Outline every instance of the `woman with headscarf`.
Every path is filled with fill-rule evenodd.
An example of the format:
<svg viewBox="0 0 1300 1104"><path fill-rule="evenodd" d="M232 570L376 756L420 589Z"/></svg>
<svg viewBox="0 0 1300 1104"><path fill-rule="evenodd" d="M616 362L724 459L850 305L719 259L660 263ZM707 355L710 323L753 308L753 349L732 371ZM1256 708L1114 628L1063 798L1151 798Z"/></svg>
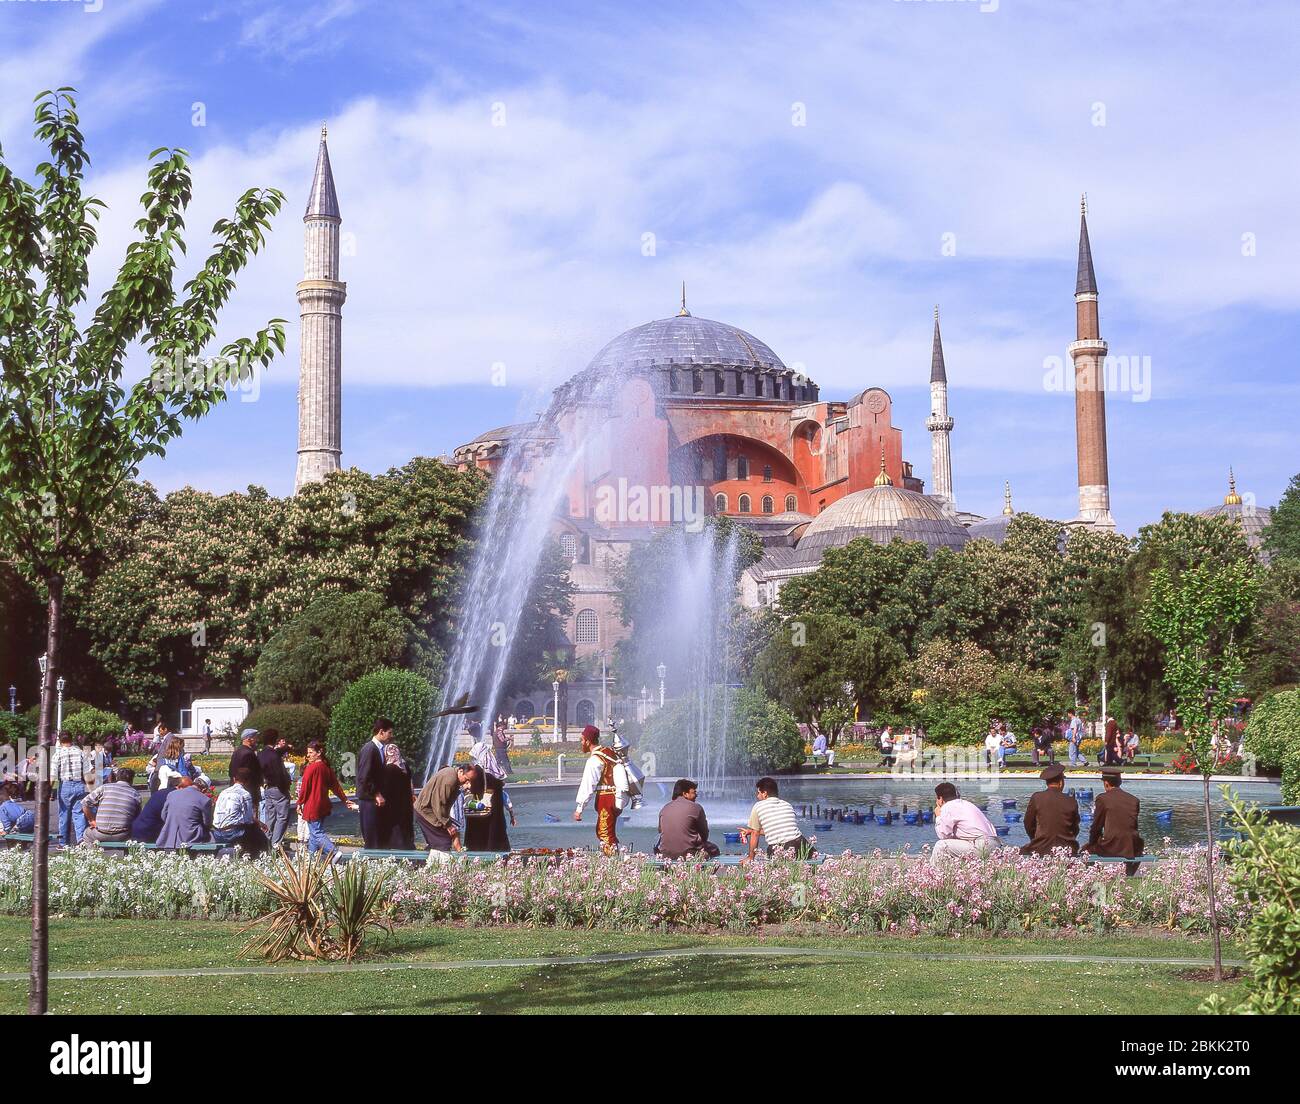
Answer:
<svg viewBox="0 0 1300 1104"><path fill-rule="evenodd" d="M484 770L484 791L480 803L486 807L486 812L467 813L464 838L466 849L470 851L495 852L509 852L511 847L506 826L507 815L512 828L516 825L512 804L503 778Z"/></svg>
<svg viewBox="0 0 1300 1104"><path fill-rule="evenodd" d="M384 847L399 850L414 850L413 794L410 769L404 760L396 741L391 741L384 746L384 763L379 780L378 789L384 800L380 810L380 837Z"/></svg>

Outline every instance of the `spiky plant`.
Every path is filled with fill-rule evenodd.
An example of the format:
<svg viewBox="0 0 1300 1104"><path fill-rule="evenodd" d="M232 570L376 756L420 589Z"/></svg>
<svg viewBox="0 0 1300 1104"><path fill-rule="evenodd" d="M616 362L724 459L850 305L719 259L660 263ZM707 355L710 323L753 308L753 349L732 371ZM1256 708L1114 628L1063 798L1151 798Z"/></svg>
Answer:
<svg viewBox="0 0 1300 1104"><path fill-rule="evenodd" d="M341 868L335 868L323 886L324 901L334 928L333 943L334 955L349 961L361 952L368 929L377 928L391 934L392 925L387 913L388 869L372 863L352 862Z"/></svg>
<svg viewBox="0 0 1300 1104"><path fill-rule="evenodd" d="M256 932L239 951L240 958L257 954L274 963L288 959L327 959L337 957L337 947L330 933L325 889L333 859L333 853L322 859L310 853L295 860L282 850L277 852L280 868L272 874L257 871L257 878L279 903L277 907L253 921L242 930Z"/></svg>

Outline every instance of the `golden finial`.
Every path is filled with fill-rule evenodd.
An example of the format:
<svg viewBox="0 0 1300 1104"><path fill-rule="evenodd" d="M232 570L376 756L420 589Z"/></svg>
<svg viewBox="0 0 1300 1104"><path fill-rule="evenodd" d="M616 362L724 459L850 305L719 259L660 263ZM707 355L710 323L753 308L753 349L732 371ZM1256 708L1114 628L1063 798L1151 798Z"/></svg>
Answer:
<svg viewBox="0 0 1300 1104"><path fill-rule="evenodd" d="M939 307L937 303L934 307L934 320L937 324L939 321Z"/></svg>
<svg viewBox="0 0 1300 1104"><path fill-rule="evenodd" d="M1011 491L1009 481L1004 482L1004 504L1002 512L1004 516L1010 516L1014 515L1011 499Z"/></svg>
<svg viewBox="0 0 1300 1104"><path fill-rule="evenodd" d="M689 317L690 313L686 305L686 286L685 281L682 282L681 299L681 307L678 313L678 317Z"/></svg>
<svg viewBox="0 0 1300 1104"><path fill-rule="evenodd" d="M1081 193L1081 215L1086 215L1087 211L1087 207L1086 192Z"/></svg>
<svg viewBox="0 0 1300 1104"><path fill-rule="evenodd" d="M1230 466L1229 481L1229 493L1224 497L1224 505L1238 505L1242 504L1242 498L1237 492L1235 484L1235 476L1232 468Z"/></svg>
<svg viewBox="0 0 1300 1104"><path fill-rule="evenodd" d="M885 446L882 442L881 451L881 458L880 471L873 484L878 487L885 486L892 486L893 482L886 470Z"/></svg>
<svg viewBox="0 0 1300 1104"><path fill-rule="evenodd" d="M323 120L321 128L321 137L323 141L327 136L327 124Z"/></svg>

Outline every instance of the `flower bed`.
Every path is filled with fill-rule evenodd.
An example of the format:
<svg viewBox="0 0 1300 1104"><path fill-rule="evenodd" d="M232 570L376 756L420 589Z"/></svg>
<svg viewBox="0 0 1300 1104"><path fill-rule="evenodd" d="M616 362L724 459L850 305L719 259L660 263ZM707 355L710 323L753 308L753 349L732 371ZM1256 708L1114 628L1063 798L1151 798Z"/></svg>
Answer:
<svg viewBox="0 0 1300 1104"><path fill-rule="evenodd" d="M950 935L1051 929L1100 931L1151 926L1200 931L1208 929L1203 850L1179 851L1138 878L1127 878L1119 865L1087 866L1060 858L1023 858L1013 849L1001 849L986 859L958 862L937 873L927 863L882 861L883 855L835 857L816 868L776 860L713 873L687 864L660 870L629 859L583 854L550 862L455 863L413 867L387 860L391 917L401 923L513 924L651 931L671 929L749 931L766 924L797 921L819 923L839 931ZM49 888L51 913L99 917L239 919L259 916L271 904L250 863L133 851L123 858L88 848L50 856ZM30 855L13 849L0 852L0 912L22 914L30 909ZM1220 882L1220 912L1225 928L1235 929L1243 920L1233 891Z"/></svg>

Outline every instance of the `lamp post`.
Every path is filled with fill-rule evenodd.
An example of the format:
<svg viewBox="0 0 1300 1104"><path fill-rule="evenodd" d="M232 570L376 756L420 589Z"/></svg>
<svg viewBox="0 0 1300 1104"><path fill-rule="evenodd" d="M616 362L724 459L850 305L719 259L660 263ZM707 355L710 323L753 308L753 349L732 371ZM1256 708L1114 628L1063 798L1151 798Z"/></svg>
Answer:
<svg viewBox="0 0 1300 1104"><path fill-rule="evenodd" d="M1073 688L1073 695L1074 707L1077 715L1079 705L1078 682L1078 676L1077 672L1072 672L1071 676Z"/></svg>
<svg viewBox="0 0 1300 1104"><path fill-rule="evenodd" d="M661 708L665 705L665 688L666 666L661 662L656 669L656 673L659 679L659 704Z"/></svg>
<svg viewBox="0 0 1300 1104"><path fill-rule="evenodd" d="M63 707L63 695L66 684L64 677L60 676L56 682L57 696L56 731L62 731Z"/></svg>
<svg viewBox="0 0 1300 1104"><path fill-rule="evenodd" d="M11 714L16 714L16 686L11 684L9 688L9 710Z"/></svg>
<svg viewBox="0 0 1300 1104"><path fill-rule="evenodd" d="M1104 667L1099 671L1101 686L1101 711L1102 739L1105 740L1107 723L1107 702L1108 680L1108 669ZM1103 759L1104 757L1104 745L1103 747Z"/></svg>
<svg viewBox="0 0 1300 1104"><path fill-rule="evenodd" d="M553 708L553 740L558 743L559 739L558 695L559 689L559 681L553 681L553 693L554 697Z"/></svg>
<svg viewBox="0 0 1300 1104"><path fill-rule="evenodd" d="M643 685L641 689L639 707L639 713L638 718L639 722L644 723L646 719L648 712L649 692L647 687Z"/></svg>

